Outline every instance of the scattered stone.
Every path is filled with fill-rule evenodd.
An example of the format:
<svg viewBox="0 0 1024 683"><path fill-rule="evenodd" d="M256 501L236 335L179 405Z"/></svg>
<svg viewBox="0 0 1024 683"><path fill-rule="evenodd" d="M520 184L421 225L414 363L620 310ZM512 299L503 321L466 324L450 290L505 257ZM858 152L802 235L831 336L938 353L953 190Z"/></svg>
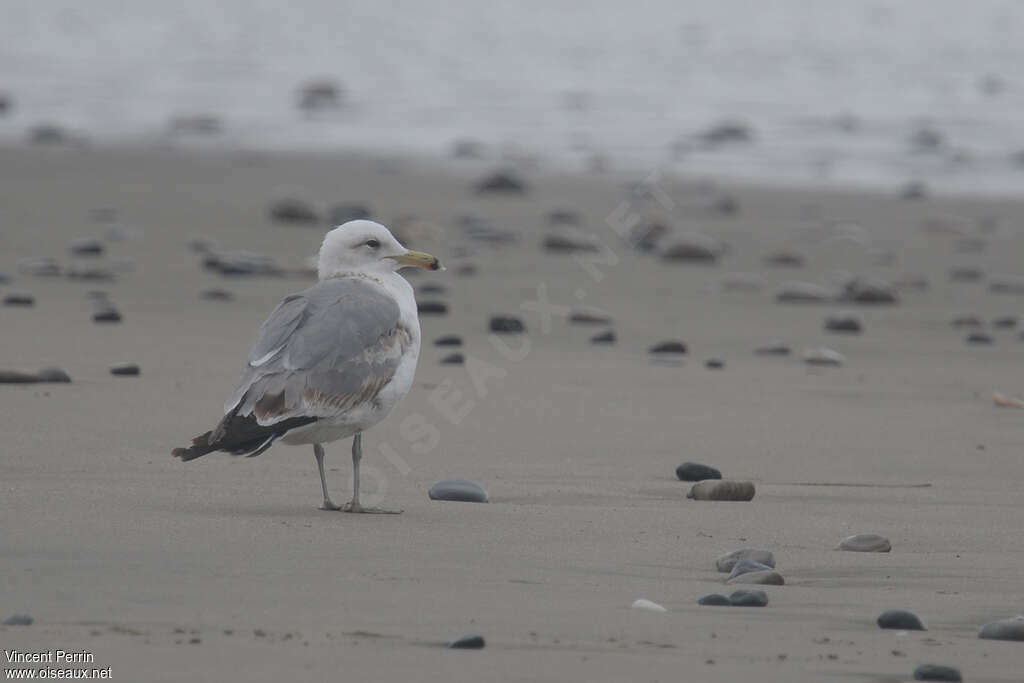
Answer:
<svg viewBox="0 0 1024 683"><path fill-rule="evenodd" d="M203 267L224 276L278 276L282 274L282 270L276 265L270 257L257 253L245 251L232 251L230 252L216 252L208 254L203 261Z"/></svg>
<svg viewBox="0 0 1024 683"><path fill-rule="evenodd" d="M854 278L844 286L840 299L846 302L869 305L882 305L895 304L899 302L898 294L895 289L890 283L880 280L871 280L863 278Z"/></svg>
<svg viewBox="0 0 1024 683"><path fill-rule="evenodd" d="M755 348L753 352L757 355L766 356L789 356L791 353L791 348L786 344L779 341L771 342Z"/></svg>
<svg viewBox="0 0 1024 683"><path fill-rule="evenodd" d="M992 326L997 329L1011 329L1016 327L1018 323L1018 318L1015 316L1003 316L994 319L992 322Z"/></svg>
<svg viewBox="0 0 1024 683"><path fill-rule="evenodd" d="M1024 642L1024 617L1020 616L995 621L985 624L979 632L979 638L988 639Z"/></svg>
<svg viewBox="0 0 1024 683"><path fill-rule="evenodd" d="M61 275L61 269L56 260L46 257L41 258L33 258L23 259L18 262L18 267L19 271L33 276L42 277L55 277Z"/></svg>
<svg viewBox="0 0 1024 683"><path fill-rule="evenodd" d="M733 592L728 597L731 606L748 607L762 607L768 605L768 597L765 591L753 589L741 589Z"/></svg>
<svg viewBox="0 0 1024 683"><path fill-rule="evenodd" d="M687 347L685 343L681 341L670 340L668 341L661 342L649 348L649 353L654 354L670 354L683 355L687 353Z"/></svg>
<svg viewBox="0 0 1024 683"><path fill-rule="evenodd" d="M984 323L981 318L975 315L962 315L955 318L951 321L951 325L955 328L959 329L962 328L977 328L982 327Z"/></svg>
<svg viewBox="0 0 1024 683"><path fill-rule="evenodd" d="M491 317L489 324L490 331L496 333L509 334L522 333L526 331L525 325L519 318L511 316L502 316L500 315Z"/></svg>
<svg viewBox="0 0 1024 683"><path fill-rule="evenodd" d="M103 243L98 240L89 238L75 241L70 244L68 248L73 255L80 256L98 256L103 254L105 250Z"/></svg>
<svg viewBox="0 0 1024 683"><path fill-rule="evenodd" d="M697 600L698 605L709 606L731 606L732 604L729 599L729 598L721 594L714 593L702 597Z"/></svg>
<svg viewBox="0 0 1024 683"><path fill-rule="evenodd" d="M335 109L341 106L344 90L337 82L327 79L315 79L300 86L297 93L297 108L310 112Z"/></svg>
<svg viewBox="0 0 1024 683"><path fill-rule="evenodd" d="M609 330L602 332L595 335L590 338L590 343L595 344L615 344L617 340L616 333L612 330Z"/></svg>
<svg viewBox="0 0 1024 683"><path fill-rule="evenodd" d="M483 649L485 646L485 638L481 635L467 635L456 639L448 643L447 647L451 649Z"/></svg>
<svg viewBox="0 0 1024 683"><path fill-rule="evenodd" d="M454 335L446 335L436 339L434 342L435 346L446 347L450 346L453 347L460 347L463 345L463 341L461 337Z"/></svg>
<svg viewBox="0 0 1024 683"><path fill-rule="evenodd" d="M72 267L65 271L66 278L86 282L110 282L116 279L115 273L107 269L98 267L92 268L84 268Z"/></svg>
<svg viewBox="0 0 1024 683"><path fill-rule="evenodd" d="M611 314L601 309L594 307L578 307L571 310L568 315L568 319L570 323L583 324L612 324L612 319Z"/></svg>
<svg viewBox="0 0 1024 683"><path fill-rule="evenodd" d="M826 347L819 347L804 350L803 359L806 364L816 366L840 366L844 365L846 361L846 357L837 351Z"/></svg>
<svg viewBox="0 0 1024 683"><path fill-rule="evenodd" d="M681 236L674 242L662 250L661 258L666 261L685 263L698 263L711 264L715 263L723 251L722 246L715 240L705 235L698 233L688 233Z"/></svg>
<svg viewBox="0 0 1024 683"><path fill-rule="evenodd" d="M891 549L891 544L889 540L881 535L873 534L859 534L843 538L837 548L839 550L859 552L889 552Z"/></svg>
<svg viewBox="0 0 1024 683"><path fill-rule="evenodd" d="M465 263L455 266L453 271L456 276L463 277L471 277L477 274L477 266L472 263Z"/></svg>
<svg viewBox="0 0 1024 683"><path fill-rule="evenodd" d="M725 554L716 559L716 568L718 572L728 573L732 571L736 564L742 561L754 562L769 568L776 568L774 555L770 551L747 548L743 548Z"/></svg>
<svg viewBox="0 0 1024 683"><path fill-rule="evenodd" d="M444 357L440 360L440 364L445 365L463 365L465 362L465 358L464 354L460 353L454 353Z"/></svg>
<svg viewBox="0 0 1024 683"><path fill-rule="evenodd" d="M727 582L747 573L767 571L773 570L775 566L771 566L749 559L738 559L726 579Z"/></svg>
<svg viewBox="0 0 1024 683"><path fill-rule="evenodd" d="M942 147L944 142L943 135L938 131L932 128L925 127L917 130L910 136L910 144L914 151L921 152L935 151Z"/></svg>
<svg viewBox="0 0 1024 683"><path fill-rule="evenodd" d="M525 195L528 190L526 183L513 172L509 171L498 171L484 178L477 183L474 190L478 194L487 194L492 193Z"/></svg>
<svg viewBox="0 0 1024 683"><path fill-rule="evenodd" d="M370 207L366 205L357 203L355 204L344 204L338 205L332 208L329 213L329 221L332 226L339 226L350 221L364 219L369 220L373 218L373 213Z"/></svg>
<svg viewBox="0 0 1024 683"><path fill-rule="evenodd" d="M708 369L724 369L725 363L722 359L713 358L709 359L705 362L705 367Z"/></svg>
<svg viewBox="0 0 1024 683"><path fill-rule="evenodd" d="M1 273L0 274L0 285L5 285L10 283L11 282L11 278L5 274Z"/></svg>
<svg viewBox="0 0 1024 683"><path fill-rule="evenodd" d="M35 383L39 381L38 374L28 373L18 371L0 370L0 384L20 384Z"/></svg>
<svg viewBox="0 0 1024 683"><path fill-rule="evenodd" d="M1019 295L1024 293L1024 276L1006 275L994 276L989 286L989 291L993 293Z"/></svg>
<svg viewBox="0 0 1024 683"><path fill-rule="evenodd" d="M234 299L234 295L229 291L218 288L211 288L201 292L200 296L202 299L218 301L230 301Z"/></svg>
<svg viewBox="0 0 1024 683"><path fill-rule="evenodd" d="M309 204L301 200L292 198L286 198L274 202L269 209L270 217L274 222L296 224L316 224L321 222L321 218L317 210Z"/></svg>
<svg viewBox="0 0 1024 683"><path fill-rule="evenodd" d="M35 300L33 296L26 294L13 293L5 296L2 303L6 306L14 306L29 307L34 306Z"/></svg>
<svg viewBox="0 0 1024 683"><path fill-rule="evenodd" d="M139 365L131 363L124 364L113 365L110 369L110 374L117 376L139 376L141 372Z"/></svg>
<svg viewBox="0 0 1024 683"><path fill-rule="evenodd" d="M55 124L45 123L34 125L29 130L28 136L30 144L47 145L59 145L66 144L72 141L72 137L66 130Z"/></svg>
<svg viewBox="0 0 1024 683"><path fill-rule="evenodd" d="M475 215L464 215L459 220L462 230L468 239L494 245L503 245L517 243L520 236L515 232L498 228L492 225L489 220Z"/></svg>
<svg viewBox="0 0 1024 683"><path fill-rule="evenodd" d="M994 338L988 334L983 332L973 332L968 335L965 340L967 344L978 345L990 345L994 343Z"/></svg>
<svg viewBox="0 0 1024 683"><path fill-rule="evenodd" d="M432 500L464 502L485 503L489 502L488 494L482 486L471 481L460 479L439 481L429 489L428 496Z"/></svg>
<svg viewBox="0 0 1024 683"><path fill-rule="evenodd" d="M826 318L825 325L825 330L833 333L852 334L858 334L862 332L863 324L860 318L853 314L846 313Z"/></svg>
<svg viewBox="0 0 1024 683"><path fill-rule="evenodd" d="M448 307L446 303L438 301L424 301L422 302L417 302L418 313L421 315L446 315L448 312Z"/></svg>
<svg viewBox="0 0 1024 683"><path fill-rule="evenodd" d="M13 98L7 93L0 92L0 116L8 114L13 108Z"/></svg>
<svg viewBox="0 0 1024 683"><path fill-rule="evenodd" d="M554 209L548 213L548 223L551 225L567 225L578 226L583 223L582 218L578 211L570 209Z"/></svg>
<svg viewBox="0 0 1024 683"><path fill-rule="evenodd" d="M911 612L905 610L896 609L884 611L876 620L879 627L883 629L910 630L918 630L923 631L927 630L917 616Z"/></svg>
<svg viewBox="0 0 1024 683"><path fill-rule="evenodd" d="M417 288L418 293L429 295L442 295L446 294L447 290L445 286L437 283L425 283Z"/></svg>
<svg viewBox="0 0 1024 683"><path fill-rule="evenodd" d="M753 139L754 135L750 126L742 122L736 121L723 121L699 133L696 139L705 146L714 147L731 143L750 143Z"/></svg>
<svg viewBox="0 0 1024 683"><path fill-rule="evenodd" d="M666 235L670 233L670 228L662 222L647 221L636 225L631 228L627 241L630 246L638 251L647 252L655 251L658 247L659 243Z"/></svg>
<svg viewBox="0 0 1024 683"><path fill-rule="evenodd" d="M713 200L708 208L713 212L722 215L733 215L738 213L740 208L739 200L734 195L724 195Z"/></svg>
<svg viewBox="0 0 1024 683"><path fill-rule="evenodd" d="M790 250L783 250L767 255L764 259L764 264L771 267L792 268L800 268L804 266L806 261L805 257L801 253Z"/></svg>
<svg viewBox="0 0 1024 683"><path fill-rule="evenodd" d="M106 306L94 313L92 317L93 322L100 323L118 323L122 322L123 318L120 312L115 308L111 306Z"/></svg>
<svg viewBox="0 0 1024 683"><path fill-rule="evenodd" d="M542 247L547 251L563 253L586 252L596 252L600 250L600 242L594 235L578 228L570 226L560 226L557 230L553 230L546 235L542 242Z"/></svg>
<svg viewBox="0 0 1024 683"><path fill-rule="evenodd" d="M637 609L642 609L657 612L667 612L667 609L661 605L645 599L638 599L632 604L632 608Z"/></svg>
<svg viewBox="0 0 1024 683"><path fill-rule="evenodd" d="M723 501L751 501L755 494L755 488L752 482L726 480L707 480L693 484L687 496L688 498L696 500Z"/></svg>
<svg viewBox="0 0 1024 683"><path fill-rule="evenodd" d="M68 373L62 369L57 367L44 367L37 372L37 381L44 383L70 383L72 380Z"/></svg>
<svg viewBox="0 0 1024 683"><path fill-rule="evenodd" d="M694 482L722 478L721 472L715 468L702 464L691 462L684 462L676 468L675 472L678 479L682 481L692 481Z"/></svg>
<svg viewBox="0 0 1024 683"><path fill-rule="evenodd" d="M912 181L904 185L901 190L900 193L901 198L907 200L918 200L925 199L929 193L926 184L919 181Z"/></svg>
<svg viewBox="0 0 1024 683"><path fill-rule="evenodd" d="M932 664L923 664L914 669L913 676L914 680L923 681L959 682L963 681L960 671L955 668L947 666Z"/></svg>
<svg viewBox="0 0 1024 683"><path fill-rule="evenodd" d="M979 281L984 277L984 273L980 268L972 267L955 267L950 269L949 276L952 281L961 282L975 282Z"/></svg>
<svg viewBox="0 0 1024 683"><path fill-rule="evenodd" d="M782 284L775 298L778 303L799 303L803 304L826 303L834 301L836 297L833 292L826 288L810 282L792 281Z"/></svg>
<svg viewBox="0 0 1024 683"><path fill-rule="evenodd" d="M7 626L28 626L32 625L34 621L31 616L24 614L13 614L4 620L3 624Z"/></svg>
<svg viewBox="0 0 1024 683"><path fill-rule="evenodd" d="M726 583L733 584L747 584L770 585L784 585L785 581L781 574L774 570L770 569L762 569L764 570L751 571L742 573L728 579Z"/></svg>
<svg viewBox="0 0 1024 683"><path fill-rule="evenodd" d="M451 150L451 154L454 159L465 160L481 160L484 155L484 146L479 141L470 139L458 139L453 142Z"/></svg>

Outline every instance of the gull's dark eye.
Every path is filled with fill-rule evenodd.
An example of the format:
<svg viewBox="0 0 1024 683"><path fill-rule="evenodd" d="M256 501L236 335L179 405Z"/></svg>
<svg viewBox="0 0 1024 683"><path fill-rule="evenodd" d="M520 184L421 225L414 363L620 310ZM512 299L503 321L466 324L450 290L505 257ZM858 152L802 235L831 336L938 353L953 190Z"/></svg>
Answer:
<svg viewBox="0 0 1024 683"><path fill-rule="evenodd" d="M365 244L369 247L375 249L379 248L380 246L380 242L376 239L369 239Z"/></svg>

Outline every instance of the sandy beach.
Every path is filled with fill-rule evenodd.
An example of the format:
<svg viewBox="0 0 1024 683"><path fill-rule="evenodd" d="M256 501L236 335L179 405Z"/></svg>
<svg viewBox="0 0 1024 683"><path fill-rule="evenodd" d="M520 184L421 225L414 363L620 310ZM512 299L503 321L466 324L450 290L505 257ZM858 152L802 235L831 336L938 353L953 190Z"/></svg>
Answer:
<svg viewBox="0 0 1024 683"><path fill-rule="evenodd" d="M0 626L4 649L87 651L119 681L443 681L899 681L924 662L956 666L968 681L1020 681L1023 644L978 639L982 624L1021 614L1024 411L994 406L992 392L1024 396L1021 329L992 329L993 319L1024 314L1021 296L989 291L1000 274L1024 275L1024 201L947 196L907 201L892 193L768 189L636 176L643 192L627 190L628 179L524 172L526 195L484 196L471 187L490 167L434 168L397 159L141 149L0 148L0 272L10 278L0 294L30 293L34 307L0 306L0 370L65 369L72 384L0 385L2 456L0 618L27 613L32 626ZM447 264L448 272L411 275L412 284L440 283L449 314L421 317L424 343L414 388L390 418L365 435L364 485L377 503L405 510L396 517L319 511L319 484L311 449L280 446L252 460L213 455L183 465L169 451L216 424L257 327L282 297L312 284L309 276L228 278L206 270L190 241L272 255L285 269L302 269L329 225L279 225L267 216L273 200L294 195L321 207L357 202ZM771 601L763 608L698 607L698 597L734 590L714 568L717 556L743 546L772 550L787 585L764 587ZM678 235L696 230L729 246L715 265L674 264L630 248L612 227L632 215L663 221ZM928 286L901 288L896 306L780 305L774 295L787 280L836 285L846 274ZM673 472L684 460L705 463L757 487L752 502L694 502ZM574 257L541 249L551 210L572 209L608 252ZM62 266L121 268L112 283L31 276L18 263L51 256ZM491 494L487 505L430 501L427 489L447 477L476 480ZM349 496L348 441L328 445L329 481L339 500ZM458 224L466 213L482 217L517 240L500 246L471 238ZM879 630L875 617L897 607L921 616L927 632ZM889 554L836 551L841 537L880 533L893 543ZM125 318L120 324L95 324L87 292L103 289ZM842 367L812 368L801 361L802 349L827 345L847 357ZM684 340L689 350L682 364L653 363L648 348L664 340ZM851 309L864 321L860 335L829 335L824 318ZM613 325L569 325L565 312L576 306L596 306L612 315ZM972 346L951 320L976 315L995 343ZM434 338L461 335L466 365L443 365ZM521 317L526 335L491 336L487 320L498 313ZM769 268L762 259L785 248L806 256L804 268ZM71 241L98 237L107 253L91 259L68 254ZM445 642L477 632L488 640L483 651L449 651ZM755 356L754 349L777 339L793 347L789 357ZM736 273L755 273L757 288L736 291L723 286ZM978 282L953 281L951 268L980 268ZM112 364L138 363L139 377L112 376ZM588 338L612 327L618 343L593 346ZM630 608L638 598L664 605L665 614ZM231 302L200 298L210 287L231 291ZM714 209L726 195L739 203L734 214Z"/></svg>

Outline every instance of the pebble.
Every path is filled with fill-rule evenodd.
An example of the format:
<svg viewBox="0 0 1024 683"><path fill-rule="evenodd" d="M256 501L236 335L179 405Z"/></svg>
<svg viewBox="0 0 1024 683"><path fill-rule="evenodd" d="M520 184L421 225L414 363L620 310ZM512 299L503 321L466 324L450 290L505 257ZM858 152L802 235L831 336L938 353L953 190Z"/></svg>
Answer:
<svg viewBox="0 0 1024 683"><path fill-rule="evenodd" d="M642 609L657 612L667 612L668 610L660 604L644 599L639 599L632 603L632 608L638 609Z"/></svg>
<svg viewBox="0 0 1024 683"><path fill-rule="evenodd" d="M1024 642L1024 617L1020 616L994 621L984 625L979 632L979 638L988 639Z"/></svg>
<svg viewBox="0 0 1024 683"><path fill-rule="evenodd" d="M501 229L494 226L486 219L475 215L465 215L459 218L459 222L465 235L471 240L496 245L512 244L518 242L519 234L513 231Z"/></svg>
<svg viewBox="0 0 1024 683"><path fill-rule="evenodd" d="M768 597L765 591L753 589L741 589L735 591L728 596L730 606L751 607L762 607L768 605Z"/></svg>
<svg viewBox="0 0 1024 683"><path fill-rule="evenodd" d="M669 227L663 223L657 222L644 222L636 225L631 228L626 242L633 248L642 252L650 252L654 251L658 248L660 240L666 236L670 231Z"/></svg>
<svg viewBox="0 0 1024 683"><path fill-rule="evenodd" d="M842 366L846 361L846 357L842 354L832 349L825 347L805 349L803 359L806 364L817 366Z"/></svg>
<svg viewBox="0 0 1024 683"><path fill-rule="evenodd" d="M344 204L338 205L332 208L329 213L329 221L332 226L339 226L347 222L354 220L368 220L373 218L373 212L367 205L355 203L357 204Z"/></svg>
<svg viewBox="0 0 1024 683"><path fill-rule="evenodd" d="M774 570L774 566L770 566L750 559L739 559L734 565L726 580L729 581L738 577L744 574L753 572L770 571Z"/></svg>
<svg viewBox="0 0 1024 683"><path fill-rule="evenodd" d="M950 280L957 282L975 282L979 281L983 278L984 274L980 268L972 267L955 267L950 269L949 274Z"/></svg>
<svg viewBox="0 0 1024 683"><path fill-rule="evenodd" d="M478 141L470 139L458 139L453 142L451 150L452 157L456 159L471 160L479 160L483 158L484 152L483 144Z"/></svg>
<svg viewBox="0 0 1024 683"><path fill-rule="evenodd" d="M825 330L833 333L854 334L858 334L862 332L863 324L861 320L858 316L851 314L841 314L836 316L828 317L825 322Z"/></svg>
<svg viewBox="0 0 1024 683"><path fill-rule="evenodd" d="M804 266L806 261L805 257L797 251L783 250L767 255L764 259L765 265L773 267L794 268L799 268Z"/></svg>
<svg viewBox="0 0 1024 683"><path fill-rule="evenodd" d="M463 341L461 337L454 335L446 335L436 339L434 342L434 346L445 347L460 347L463 345Z"/></svg>
<svg viewBox="0 0 1024 683"><path fill-rule="evenodd" d="M731 606L732 604L729 599L729 598L724 595L716 593L705 595L697 600L698 605L711 606Z"/></svg>
<svg viewBox="0 0 1024 683"><path fill-rule="evenodd" d="M751 142L754 137L753 129L746 123L735 121L726 120L712 126L697 134L697 138L704 146L716 146L729 143L742 143Z"/></svg>
<svg viewBox="0 0 1024 683"><path fill-rule="evenodd" d="M92 320L97 323L120 323L123 318L119 311L111 306L107 305L92 315Z"/></svg>
<svg viewBox="0 0 1024 683"><path fill-rule="evenodd" d="M526 331L525 325L520 319L512 316L502 316L494 316L490 319L489 326L491 332L509 334L518 333L522 333Z"/></svg>
<svg viewBox="0 0 1024 683"><path fill-rule="evenodd" d="M9 294L4 297L3 302L5 306L16 306L29 307L34 306L35 301L33 296L26 294Z"/></svg>
<svg viewBox="0 0 1024 683"><path fill-rule="evenodd" d="M689 499L700 500L727 501L751 501L755 494L754 483L729 480L706 480L694 484L687 495Z"/></svg>
<svg viewBox="0 0 1024 683"><path fill-rule="evenodd" d="M1015 316L1004 316L993 319L992 326L997 329L1014 329L1018 324L1018 318Z"/></svg>
<svg viewBox="0 0 1024 683"><path fill-rule="evenodd" d="M709 359L705 362L705 367L709 369L724 369L725 363L722 359L713 358Z"/></svg>
<svg viewBox="0 0 1024 683"><path fill-rule="evenodd" d="M71 243L68 248L71 253L78 256L98 256L103 254L105 250L103 243L95 239L88 238L86 239L78 240Z"/></svg>
<svg viewBox="0 0 1024 683"><path fill-rule="evenodd" d="M972 332L965 339L966 344L981 345L990 345L994 343L993 337L986 333L982 332Z"/></svg>
<svg viewBox="0 0 1024 683"><path fill-rule="evenodd" d="M448 307L446 303L438 301L424 301L422 302L417 302L418 313L421 315L444 315L448 313Z"/></svg>
<svg viewBox="0 0 1024 683"><path fill-rule="evenodd" d="M895 304L899 302L899 297L895 288L889 283L881 280L861 278L854 278L845 284L840 299L847 302L868 305L884 305Z"/></svg>
<svg viewBox="0 0 1024 683"><path fill-rule="evenodd" d="M691 481L695 482L704 480L721 479L722 475L720 471L710 466L692 462L684 462L676 468L675 473L679 480L684 481Z"/></svg>
<svg viewBox="0 0 1024 683"><path fill-rule="evenodd" d="M835 297L834 293L825 287L810 282L796 281L782 283L775 298L778 303L828 303L834 301Z"/></svg>
<svg viewBox="0 0 1024 683"><path fill-rule="evenodd" d="M417 291L421 294L434 295L444 295L447 291L445 285L434 283L425 283L419 287Z"/></svg>
<svg viewBox="0 0 1024 683"><path fill-rule="evenodd" d="M31 616L24 614L13 614L4 620L3 624L9 626L30 626L34 621Z"/></svg>
<svg viewBox="0 0 1024 683"><path fill-rule="evenodd" d="M896 609L884 611L877 619L876 622L879 627L883 629L910 630L918 630L923 631L927 630L917 616L911 612L905 610Z"/></svg>
<svg viewBox="0 0 1024 683"><path fill-rule="evenodd" d="M698 233L688 233L677 238L675 242L664 248L661 253L661 258L666 261L685 263L699 263L712 264L717 261L723 250L721 245L715 240L705 235Z"/></svg>
<svg viewBox="0 0 1024 683"><path fill-rule="evenodd" d="M975 328L982 327L984 324L981 318L975 315L962 315L953 319L951 322L952 327L959 329L962 328Z"/></svg>
<svg viewBox="0 0 1024 683"><path fill-rule="evenodd" d="M200 293L200 297L205 300L224 301L230 301L234 299L234 295L229 291L218 288L206 289Z"/></svg>
<svg viewBox="0 0 1024 683"><path fill-rule="evenodd" d="M468 635L457 638L446 645L450 649L483 649L486 643L484 637L481 635Z"/></svg>
<svg viewBox="0 0 1024 683"><path fill-rule="evenodd" d="M582 218L578 211L571 209L554 209L549 212L547 217L550 225L570 225L577 226L583 223Z"/></svg>
<svg viewBox="0 0 1024 683"><path fill-rule="evenodd" d="M270 257L257 253L245 251L235 251L231 252L217 252L208 254L203 261L203 267L226 276L276 276L281 274L281 270Z"/></svg>
<svg viewBox="0 0 1024 683"><path fill-rule="evenodd" d="M70 279L89 282L109 282L116 279L116 274L110 270L98 267L90 268L71 267L65 271L65 276Z"/></svg>
<svg viewBox="0 0 1024 683"><path fill-rule="evenodd" d="M907 200L916 200L925 199L929 193L927 187L923 182L917 181L912 181L904 185L900 192L900 198Z"/></svg>
<svg viewBox="0 0 1024 683"><path fill-rule="evenodd" d="M19 371L5 370L0 370L0 384L21 384L34 383L39 381L38 374L27 373Z"/></svg>
<svg viewBox="0 0 1024 683"><path fill-rule="evenodd" d="M445 365L463 365L465 362L465 358L464 354L460 353L454 353L444 357L440 360L440 364Z"/></svg>
<svg viewBox="0 0 1024 683"><path fill-rule="evenodd" d="M1024 293L1024 276L1006 275L1001 276L995 276L989 287L989 291L993 293L1019 295Z"/></svg>
<svg viewBox="0 0 1024 683"><path fill-rule="evenodd" d="M33 144L54 145L59 145L68 143L72 141L73 136L62 128L54 124L43 123L32 126L29 130L29 142Z"/></svg>
<svg viewBox="0 0 1024 683"><path fill-rule="evenodd" d="M725 554L716 559L716 567L717 571L725 573L731 572L737 563L741 561L745 561L754 562L769 568L775 568L775 559L773 553L769 551L749 548L743 548Z"/></svg>
<svg viewBox="0 0 1024 683"><path fill-rule="evenodd" d="M37 378L39 382L48 383L70 383L72 380L68 373L61 368L48 366L39 370L37 374Z"/></svg>
<svg viewBox="0 0 1024 683"><path fill-rule="evenodd" d="M269 209L269 215L272 220L279 223L306 224L321 223L321 218L317 210L308 203L298 199L286 198L274 202Z"/></svg>
<svg viewBox="0 0 1024 683"><path fill-rule="evenodd" d="M464 263L456 266L453 270L454 274L460 277L471 277L477 274L477 266L472 263Z"/></svg>
<svg viewBox="0 0 1024 683"><path fill-rule="evenodd" d="M489 496L483 487L471 481L460 479L452 479L438 482L431 487L428 492L429 498L433 500L484 503L489 502Z"/></svg>
<svg viewBox="0 0 1024 683"><path fill-rule="evenodd" d="M963 681L960 671L955 668L947 666L932 664L923 664L914 669L913 674L914 680L923 681L959 682Z"/></svg>
<svg viewBox="0 0 1024 683"><path fill-rule="evenodd" d="M889 540L881 535L873 534L859 534L843 538L837 548L839 550L861 552L889 552L891 549L891 544Z"/></svg>
<svg viewBox="0 0 1024 683"><path fill-rule="evenodd" d="M777 342L770 342L755 348L753 352L757 355L768 356L789 356L791 353L791 348L786 343L775 341Z"/></svg>
<svg viewBox="0 0 1024 683"><path fill-rule="evenodd" d="M475 192L478 194L499 193L504 194L516 194L523 195L528 192L527 183L510 171L499 171L488 176L480 180L475 186Z"/></svg>
<svg viewBox="0 0 1024 683"><path fill-rule="evenodd" d="M670 340L659 343L649 348L649 353L654 354L687 354L687 347L685 343L681 341Z"/></svg>
<svg viewBox="0 0 1024 683"><path fill-rule="evenodd" d="M612 330L609 330L602 332L595 335L590 338L590 343L595 344L615 344L617 340L616 333Z"/></svg>
<svg viewBox="0 0 1024 683"><path fill-rule="evenodd" d="M56 260L46 257L41 258L30 258L18 260L18 271L34 276L41 277L53 277L61 275L61 269Z"/></svg>
<svg viewBox="0 0 1024 683"><path fill-rule="evenodd" d="M549 232L542 241L542 247L547 251L564 253L585 252L595 252L600 250L600 244L595 236L578 228L570 226L561 226L556 230Z"/></svg>
<svg viewBox="0 0 1024 683"><path fill-rule="evenodd" d="M111 374L117 376L138 376L141 372L139 365L131 363L124 364L120 364L111 366L110 371Z"/></svg>
<svg viewBox="0 0 1024 683"><path fill-rule="evenodd" d="M341 104L344 92L342 86L330 79L318 79L302 84L299 88L297 94L297 108L310 112L334 109L338 108Z"/></svg>
<svg viewBox="0 0 1024 683"><path fill-rule="evenodd" d="M784 585L785 581L781 574L774 570L770 569L754 571L741 574L727 580L728 584L749 584L772 585Z"/></svg>
<svg viewBox="0 0 1024 683"><path fill-rule="evenodd" d="M579 307L571 310L568 315L568 319L570 323L585 324L612 324L612 319L611 314L601 309L594 307Z"/></svg>

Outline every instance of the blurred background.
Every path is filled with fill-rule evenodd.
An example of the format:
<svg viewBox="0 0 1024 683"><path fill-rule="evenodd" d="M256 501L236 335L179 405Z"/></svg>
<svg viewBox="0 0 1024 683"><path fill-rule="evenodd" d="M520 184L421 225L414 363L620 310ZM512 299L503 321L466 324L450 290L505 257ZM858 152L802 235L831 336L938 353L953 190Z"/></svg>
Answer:
<svg viewBox="0 0 1024 683"><path fill-rule="evenodd" d="M1024 185L1024 39L1024 3L1013 0L921 0L724 2L720 0L631 2L600 0L584 3L531 0L498 4L459 0L438 3L316 0L292 3L262 0L89 0L2 0L0 28L0 140L76 136L97 143L146 143L298 150L356 150L444 159L516 162L599 172L663 170L791 185L815 184L884 187L919 179L940 190L1015 193Z"/></svg>

